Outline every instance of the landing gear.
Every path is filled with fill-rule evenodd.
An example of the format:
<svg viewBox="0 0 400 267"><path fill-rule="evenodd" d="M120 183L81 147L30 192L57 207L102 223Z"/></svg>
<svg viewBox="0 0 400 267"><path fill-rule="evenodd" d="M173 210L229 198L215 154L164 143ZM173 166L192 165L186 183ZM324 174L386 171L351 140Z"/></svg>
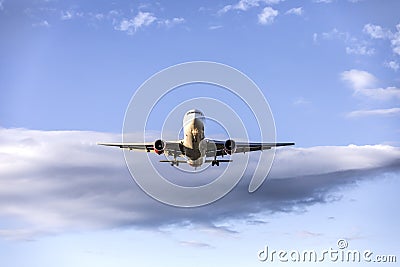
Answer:
<svg viewBox="0 0 400 267"><path fill-rule="evenodd" d="M178 162L175 158L175 161L171 161L171 166L175 166L173 165L179 166L179 160Z"/></svg>
<svg viewBox="0 0 400 267"><path fill-rule="evenodd" d="M217 165L215 166L219 166L219 162L215 160L214 160L211 162L212 166Z"/></svg>
<svg viewBox="0 0 400 267"><path fill-rule="evenodd" d="M217 161L215 157L214 159L211 163L212 166L217 165L215 166L219 166L219 162L218 159Z"/></svg>
<svg viewBox="0 0 400 267"><path fill-rule="evenodd" d="M220 166L218 165L222 162L232 162L232 160L228 159L221 159L217 160L215 156L213 160L208 160L204 161L207 163L211 163L211 166Z"/></svg>
<svg viewBox="0 0 400 267"><path fill-rule="evenodd" d="M177 154L174 153L174 159L175 160L171 161L171 166L172 166L176 165L178 168L179 164L179 161L177 159Z"/></svg>

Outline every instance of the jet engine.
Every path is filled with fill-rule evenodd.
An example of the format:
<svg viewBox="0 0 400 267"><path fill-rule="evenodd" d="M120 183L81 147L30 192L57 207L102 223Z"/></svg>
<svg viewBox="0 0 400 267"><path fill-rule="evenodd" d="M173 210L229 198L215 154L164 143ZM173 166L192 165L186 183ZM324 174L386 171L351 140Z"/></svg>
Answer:
<svg viewBox="0 0 400 267"><path fill-rule="evenodd" d="M163 140L159 139L154 142L154 152L159 155L160 155L164 153L165 146L165 142Z"/></svg>
<svg viewBox="0 0 400 267"><path fill-rule="evenodd" d="M203 158L206 154L207 150L207 141L204 139L200 141L199 146L200 153Z"/></svg>
<svg viewBox="0 0 400 267"><path fill-rule="evenodd" d="M224 149L226 153L230 155L236 151L236 144L234 140L228 139L224 144Z"/></svg>
<svg viewBox="0 0 400 267"><path fill-rule="evenodd" d="M206 157L205 156L209 157L213 156L214 157L216 155L217 149L216 145L214 141L204 139L200 141L199 146L200 153L202 157Z"/></svg>

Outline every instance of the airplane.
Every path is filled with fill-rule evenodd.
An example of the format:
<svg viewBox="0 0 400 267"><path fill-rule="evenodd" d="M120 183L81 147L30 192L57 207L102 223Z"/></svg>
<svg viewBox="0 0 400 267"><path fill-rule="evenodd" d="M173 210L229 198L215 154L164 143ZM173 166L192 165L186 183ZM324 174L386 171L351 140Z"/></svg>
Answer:
<svg viewBox="0 0 400 267"><path fill-rule="evenodd" d="M195 168L199 167L204 163L211 163L212 166L218 166L223 162L233 162L229 159L216 159L220 156L230 155L234 153L242 153L254 151L260 151L270 149L274 147L288 146L295 145L295 143L273 143L251 142L237 142L231 139L225 140L214 140L205 138L204 125L204 115L200 110L192 109L187 111L183 119L184 139L175 141L166 141L159 139L153 142L143 143L98 143L98 145L118 147L124 149L150 152L153 151L159 155L164 154L167 156L173 156L173 160L160 160L160 162L166 162L177 166L181 163L186 163ZM186 160L179 160L178 157L184 159ZM214 159L206 159L210 157Z"/></svg>

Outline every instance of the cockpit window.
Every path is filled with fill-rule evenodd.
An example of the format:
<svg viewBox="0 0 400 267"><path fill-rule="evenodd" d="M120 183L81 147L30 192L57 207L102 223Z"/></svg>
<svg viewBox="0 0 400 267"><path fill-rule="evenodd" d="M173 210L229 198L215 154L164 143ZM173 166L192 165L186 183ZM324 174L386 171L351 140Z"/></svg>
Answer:
<svg viewBox="0 0 400 267"><path fill-rule="evenodd" d="M202 115L203 117L203 114L201 112L197 111L191 111L187 112L187 115L195 113L196 114Z"/></svg>

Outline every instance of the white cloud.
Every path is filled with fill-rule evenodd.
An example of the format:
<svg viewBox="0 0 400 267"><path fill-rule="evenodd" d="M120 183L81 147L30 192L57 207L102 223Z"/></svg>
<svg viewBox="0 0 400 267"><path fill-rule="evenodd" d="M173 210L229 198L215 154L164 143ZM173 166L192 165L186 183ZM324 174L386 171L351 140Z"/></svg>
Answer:
<svg viewBox="0 0 400 267"><path fill-rule="evenodd" d="M400 23L396 25L396 30L398 30L394 33L392 38L391 39L391 43L393 50L393 52L397 54L398 55L400 55Z"/></svg>
<svg viewBox="0 0 400 267"><path fill-rule="evenodd" d="M47 20L45 20L41 21L42 22L32 24L33 27L46 27L46 28L50 27L50 25Z"/></svg>
<svg viewBox="0 0 400 267"><path fill-rule="evenodd" d="M371 99L380 100L387 100L391 99L396 98L400 99L400 89L395 87L380 88L375 86L377 79L371 74L365 71L354 69L348 71L344 71L341 75L341 79L346 82L348 82L354 91L355 95L361 95L367 97Z"/></svg>
<svg viewBox="0 0 400 267"><path fill-rule="evenodd" d="M400 23L395 26L396 30L394 33L389 30L382 27L378 25L370 24L366 24L363 29L364 32L374 39L386 39L390 41L392 49L395 54L400 55Z"/></svg>
<svg viewBox="0 0 400 267"><path fill-rule="evenodd" d="M0 10L4 10L4 3L5 1L4 0L0 0Z"/></svg>
<svg viewBox="0 0 400 267"><path fill-rule="evenodd" d="M388 36L390 35L388 31L384 30L381 26L377 25L370 24L366 24L363 29L363 32L367 34L372 38L377 39L382 39L390 37Z"/></svg>
<svg viewBox="0 0 400 267"><path fill-rule="evenodd" d="M238 10L245 11L252 7L256 7L259 6L259 0L240 0L239 2L233 5L227 5L218 11L218 14L223 14L231 10Z"/></svg>
<svg viewBox="0 0 400 267"><path fill-rule="evenodd" d="M295 105L307 105L311 103L311 102L303 97L298 97L300 98L295 99L293 103Z"/></svg>
<svg viewBox="0 0 400 267"><path fill-rule="evenodd" d="M167 27L171 27L185 22L185 19L181 17L176 17L172 19L167 19L159 21L159 23L165 25Z"/></svg>
<svg viewBox="0 0 400 267"><path fill-rule="evenodd" d="M283 1L284 0L241 0L235 4L231 5L231 4L225 6L217 12L219 13L217 14L223 14L229 11L234 10L246 11L251 8L260 6L260 4L270 5L275 4L277 4Z"/></svg>
<svg viewBox="0 0 400 267"><path fill-rule="evenodd" d="M346 53L348 54L365 55L372 55L375 53L375 49L371 48L368 48L367 46L359 44L356 45L351 47L346 47Z"/></svg>
<svg viewBox="0 0 400 267"><path fill-rule="evenodd" d="M153 22L157 20L157 19L152 13L139 11L137 15L132 19L123 19L115 29L122 31L126 31L127 33L131 35L133 34L140 28L151 25Z"/></svg>
<svg viewBox="0 0 400 267"><path fill-rule="evenodd" d="M396 61L388 61L390 62L385 62L385 66L395 71L397 71L398 70L400 66L399 65Z"/></svg>
<svg viewBox="0 0 400 267"><path fill-rule="evenodd" d="M400 148L385 145L363 146L339 146L303 148L292 147L277 150L276 158L267 183L250 197L247 191L249 177L244 177L237 187L224 198L211 205L195 209L184 210L170 207L157 202L142 192L132 180L127 170L122 152L118 149L96 146L97 141L119 141L121 137L117 134L71 131L36 131L20 129L0 129L0 217L3 223L0 236L10 239L25 239L39 235L78 230L126 227L153 228L175 224L183 221L210 229L219 228L219 231L234 233L231 229L214 226L219 222L235 218L242 220L253 219L252 215L262 212L267 213L297 210L305 206L328 201L329 195L345 185L353 182L357 179L365 179L378 176L384 172L398 172L400 168L398 160L400 156ZM171 170L169 165L164 165L165 171ZM10 221L17 222L12 224L6 224ZM148 154L157 159L155 154ZM257 161L249 163L255 165Z"/></svg>
<svg viewBox="0 0 400 267"><path fill-rule="evenodd" d="M324 32L321 34L322 38L328 40L337 39L342 40L348 42L351 38L350 34L348 32L344 32L340 31L336 28L335 28L328 32Z"/></svg>
<svg viewBox="0 0 400 267"><path fill-rule="evenodd" d="M313 0L313 2L318 3L331 3L335 0Z"/></svg>
<svg viewBox="0 0 400 267"><path fill-rule="evenodd" d="M400 99L400 88L392 87L389 87L385 88L380 88L366 89L362 89L356 92L370 98L378 100L388 100L393 98L397 98Z"/></svg>
<svg viewBox="0 0 400 267"><path fill-rule="evenodd" d="M191 240L189 241L180 241L180 244L183 246L185 246L197 248L210 248L211 246L211 245L207 243L201 242Z"/></svg>
<svg viewBox="0 0 400 267"><path fill-rule="evenodd" d="M318 34L317 33L313 33L313 43L316 44L318 43Z"/></svg>
<svg viewBox="0 0 400 267"><path fill-rule="evenodd" d="M147 26L153 23L156 19L156 18L152 13L146 12L141 12L141 10L133 20L132 23L135 29L135 31L139 28L145 26Z"/></svg>
<svg viewBox="0 0 400 267"><path fill-rule="evenodd" d="M301 16L304 12L303 8L301 7L297 7L299 8L294 8L288 10L288 12L287 10L285 14L289 14Z"/></svg>
<svg viewBox="0 0 400 267"><path fill-rule="evenodd" d="M96 13L95 15L94 13L94 18L96 18L98 20L103 20L105 18L104 14L100 13Z"/></svg>
<svg viewBox="0 0 400 267"><path fill-rule="evenodd" d="M61 14L61 20L69 20L73 18L73 13L70 11L62 11Z"/></svg>
<svg viewBox="0 0 400 267"><path fill-rule="evenodd" d="M240 0L236 5L232 6L232 9L235 9L245 11L252 7L256 7L259 6L259 2L261 1L255 0Z"/></svg>
<svg viewBox="0 0 400 267"><path fill-rule="evenodd" d="M290 148L282 150L277 150L276 158L274 161L274 166L269 176L276 179L295 176L318 175L340 171L374 168L380 166L390 158L394 159L395 157L400 155L400 149L394 147L382 145L369 145L363 146L350 145L346 146L322 146L306 148Z"/></svg>
<svg viewBox="0 0 400 267"><path fill-rule="evenodd" d="M232 5L227 5L225 6L218 11L218 14L221 15L228 12L229 11L233 8Z"/></svg>
<svg viewBox="0 0 400 267"><path fill-rule="evenodd" d="M265 7L262 12L258 15L258 21L259 23L264 25L271 24L273 23L276 16L278 16L278 14L279 12L270 7Z"/></svg>
<svg viewBox="0 0 400 267"><path fill-rule="evenodd" d="M347 114L347 117L353 118L357 117L376 116L387 116L400 115L400 108L390 108L388 109L383 109L363 110L359 110L353 111Z"/></svg>
<svg viewBox="0 0 400 267"><path fill-rule="evenodd" d="M211 30L216 30L224 27L221 25L212 25L211 27L210 25L208 29Z"/></svg>
<svg viewBox="0 0 400 267"><path fill-rule="evenodd" d="M342 72L341 75L341 79L347 82L352 86L355 91L359 90L373 87L376 81L376 78L371 74L365 71L354 69L351 70Z"/></svg>
<svg viewBox="0 0 400 267"><path fill-rule="evenodd" d="M350 34L350 33L338 30L339 29L335 28L328 32L324 32L319 35L322 39L327 40L342 40L345 45L345 50L347 54L364 55L372 55L375 53L375 49L371 48L369 43L368 42L364 40L360 40ZM317 37L317 35L314 36ZM313 42L316 43L316 41Z"/></svg>

